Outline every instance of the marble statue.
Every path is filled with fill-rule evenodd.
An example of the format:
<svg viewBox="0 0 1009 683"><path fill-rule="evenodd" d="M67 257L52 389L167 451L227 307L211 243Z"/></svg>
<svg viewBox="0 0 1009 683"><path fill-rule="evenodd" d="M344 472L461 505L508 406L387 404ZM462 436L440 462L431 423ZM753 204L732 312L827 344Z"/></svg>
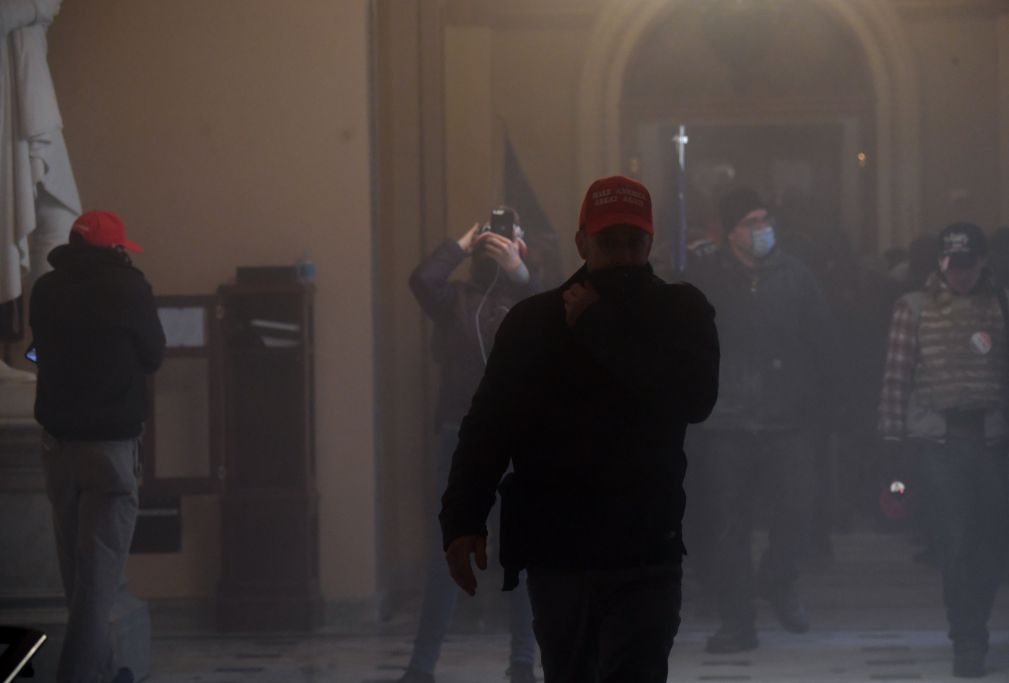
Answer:
<svg viewBox="0 0 1009 683"><path fill-rule="evenodd" d="M60 0L0 0L0 305L21 297L26 275L29 284L49 269L46 258L52 247L66 242L72 223L82 210L62 131L62 122L47 62L47 30L60 8ZM28 383L34 375L11 369L0 361L0 382ZM0 405L0 414L11 408Z"/></svg>

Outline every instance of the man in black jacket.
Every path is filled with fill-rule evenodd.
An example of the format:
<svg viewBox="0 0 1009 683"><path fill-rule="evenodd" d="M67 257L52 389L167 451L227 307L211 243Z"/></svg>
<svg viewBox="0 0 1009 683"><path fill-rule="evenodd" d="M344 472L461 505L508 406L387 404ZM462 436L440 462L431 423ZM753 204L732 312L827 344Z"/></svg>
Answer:
<svg viewBox="0 0 1009 683"><path fill-rule="evenodd" d="M518 303L503 321L484 376L462 425L440 517L450 574L469 595L477 586L470 559L486 569L486 518L495 499L495 490L510 462L514 468L502 532L502 559L508 571L527 567L534 622L547 683L606 681L666 681L668 655L679 624L685 457L681 447L687 424L704 420L716 400L719 351L713 311L699 291L688 285L667 285L654 276L648 262L653 233L649 191L637 181L618 176L598 180L587 190L575 239L585 265L561 287Z"/></svg>
<svg viewBox="0 0 1009 683"><path fill-rule="evenodd" d="M796 594L797 560L804 547L811 510L813 447L811 429L829 403L833 338L827 305L809 269L776 246L773 221L763 200L753 191L742 187L724 196L719 208L728 244L699 271L694 280L718 310L722 358L722 384L718 402L699 435L702 446L694 459L705 500L704 509L713 515L713 592L717 597L722 626L706 643L708 653L731 653L757 647L753 595L769 598L775 616L789 632L805 632L810 626ZM769 543L754 578L750 546L753 493L758 484L765 484L769 494Z"/></svg>
<svg viewBox="0 0 1009 683"><path fill-rule="evenodd" d="M133 681L129 669L117 669L109 631L110 614L123 573L138 511L139 439L149 410L146 377L158 369L164 352L165 340L151 288L140 271L133 266L125 251L141 251L139 246L127 239L121 220L111 212L89 212L80 217L72 227L69 244L53 249L48 258L54 269L38 280L31 294L30 318L38 364L38 377L35 416L45 430L43 460L53 513L60 570L69 607L67 629L57 675L58 682Z"/></svg>

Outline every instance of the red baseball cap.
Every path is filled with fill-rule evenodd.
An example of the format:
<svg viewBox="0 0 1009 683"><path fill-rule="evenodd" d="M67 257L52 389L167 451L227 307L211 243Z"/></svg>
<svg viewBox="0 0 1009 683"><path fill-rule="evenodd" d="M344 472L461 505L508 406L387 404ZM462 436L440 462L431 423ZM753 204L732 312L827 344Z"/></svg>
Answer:
<svg viewBox="0 0 1009 683"><path fill-rule="evenodd" d="M126 238L125 227L120 217L115 213L108 211L90 211L80 216L73 224L72 231L82 237L84 241L94 246L109 247L121 246L131 252L143 252L142 247Z"/></svg>
<svg viewBox="0 0 1009 683"><path fill-rule="evenodd" d="M651 199L647 188L639 182L623 176L611 176L596 180L589 187L582 204L579 221L579 229L585 230L587 234L594 234L606 228L617 225L630 225L640 228L650 235L654 234Z"/></svg>

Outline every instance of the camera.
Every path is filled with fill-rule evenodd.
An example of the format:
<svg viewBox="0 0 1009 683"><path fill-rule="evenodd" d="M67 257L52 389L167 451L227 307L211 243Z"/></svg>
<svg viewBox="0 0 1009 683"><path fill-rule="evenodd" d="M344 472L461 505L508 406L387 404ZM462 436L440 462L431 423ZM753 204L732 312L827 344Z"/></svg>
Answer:
<svg viewBox="0 0 1009 683"><path fill-rule="evenodd" d="M514 210L504 207L492 208L490 222L483 225L478 234L483 234L488 232L492 232L510 240L515 236L516 219Z"/></svg>

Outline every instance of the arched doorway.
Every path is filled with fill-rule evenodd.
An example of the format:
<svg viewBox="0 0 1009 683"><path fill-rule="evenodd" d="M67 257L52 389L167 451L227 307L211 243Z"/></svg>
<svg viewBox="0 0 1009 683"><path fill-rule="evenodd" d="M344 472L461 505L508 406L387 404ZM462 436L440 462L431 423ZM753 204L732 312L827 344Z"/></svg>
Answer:
<svg viewBox="0 0 1009 683"><path fill-rule="evenodd" d="M905 243L918 231L917 117L912 61L892 9L885 3L839 0L714 3L687 3L680 0L633 0L610 5L598 16L582 76L579 105L579 170L583 186L599 175L624 170L631 156L649 154L674 120L723 127L721 138L733 126L741 136L750 125L749 138L777 135L782 140L817 139L816 125L837 139L828 155L821 139L817 154L837 156L838 211L842 227L865 252ZM784 158L779 175L802 174L800 167ZM770 131L769 126L783 126L792 130ZM865 152L863 167L858 153Z"/></svg>

